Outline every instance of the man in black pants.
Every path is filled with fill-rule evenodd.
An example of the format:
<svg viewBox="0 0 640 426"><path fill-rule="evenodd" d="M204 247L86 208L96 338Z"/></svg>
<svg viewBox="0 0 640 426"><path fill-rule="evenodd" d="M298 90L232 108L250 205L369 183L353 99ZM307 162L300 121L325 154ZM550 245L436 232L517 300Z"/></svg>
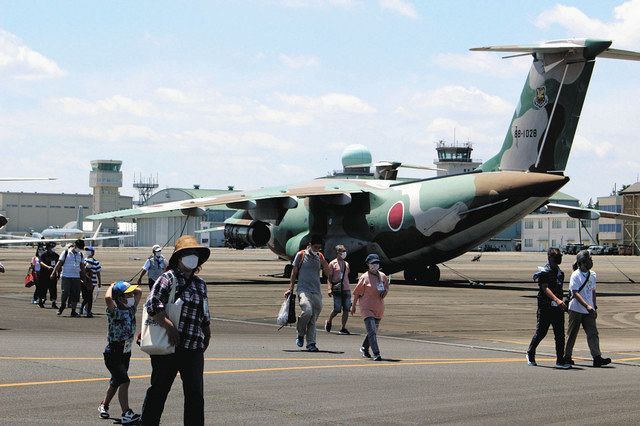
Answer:
<svg viewBox="0 0 640 426"><path fill-rule="evenodd" d="M548 253L548 263L543 267L539 267L539 271L532 278L539 283L537 318L536 330L527 352L527 364L536 367L535 355L537 347L547 334L550 325L553 327L557 359L555 369L569 369L572 365L564 363L564 344L565 340L564 329L564 314L566 307L563 301L563 289L564 273L559 267L562 261L562 254L558 248L549 248Z"/></svg>

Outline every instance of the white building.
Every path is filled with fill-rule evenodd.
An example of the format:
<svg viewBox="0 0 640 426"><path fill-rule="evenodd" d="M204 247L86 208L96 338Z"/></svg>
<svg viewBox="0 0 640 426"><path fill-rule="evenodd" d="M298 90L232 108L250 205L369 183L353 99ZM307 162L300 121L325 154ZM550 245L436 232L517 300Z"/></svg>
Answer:
<svg viewBox="0 0 640 426"><path fill-rule="evenodd" d="M621 245L623 242L623 234L624 220L610 219L602 217L599 220L599 243L605 245ZM614 196L602 197L598 197L598 209L618 213L623 213L623 196L612 195Z"/></svg>
<svg viewBox="0 0 640 426"><path fill-rule="evenodd" d="M545 251L551 247L561 247L566 244L577 243L581 240L583 244L588 245L595 244L591 238L590 235L595 239L598 232L598 221L582 220L583 228L579 230L579 220L570 217L563 213L552 213L550 214L531 214L525 217L522 222L522 251Z"/></svg>

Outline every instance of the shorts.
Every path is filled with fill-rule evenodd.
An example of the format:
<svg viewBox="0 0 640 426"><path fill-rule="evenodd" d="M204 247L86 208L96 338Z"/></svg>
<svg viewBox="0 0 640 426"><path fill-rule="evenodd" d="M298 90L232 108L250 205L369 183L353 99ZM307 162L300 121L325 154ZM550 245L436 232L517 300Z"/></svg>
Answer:
<svg viewBox="0 0 640 426"><path fill-rule="evenodd" d="M351 291L344 291L339 294L333 294L333 313L337 314L341 312L348 312L351 308Z"/></svg>
<svg viewBox="0 0 640 426"><path fill-rule="evenodd" d="M109 343L103 354L106 366L111 374L110 385L117 388L122 384L130 382L128 375L128 371L130 362L131 352L123 352L124 348L124 343L113 342L115 343Z"/></svg>

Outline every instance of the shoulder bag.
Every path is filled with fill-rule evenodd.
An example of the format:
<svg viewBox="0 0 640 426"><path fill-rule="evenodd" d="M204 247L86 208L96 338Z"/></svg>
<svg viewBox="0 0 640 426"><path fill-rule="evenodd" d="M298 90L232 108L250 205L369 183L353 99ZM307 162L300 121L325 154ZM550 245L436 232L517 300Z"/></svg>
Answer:
<svg viewBox="0 0 640 426"><path fill-rule="evenodd" d="M563 301L567 309L568 309L569 303L574 297L574 292L572 292L569 288L568 293L569 294L565 297ZM585 286L589 281L590 277L590 271L589 271L586 278L584 282L580 287L575 293L580 293L580 292Z"/></svg>
<svg viewBox="0 0 640 426"><path fill-rule="evenodd" d="M166 330L163 326L159 324L148 314L147 309L143 307L140 348L144 352L150 355L162 355L173 354L175 351L175 346L170 344L168 335ZM170 283L171 289L168 301L165 305L165 312L168 317L177 329L178 328L180 319L182 305L175 304L175 296L177 284L175 277L171 271L170 276Z"/></svg>

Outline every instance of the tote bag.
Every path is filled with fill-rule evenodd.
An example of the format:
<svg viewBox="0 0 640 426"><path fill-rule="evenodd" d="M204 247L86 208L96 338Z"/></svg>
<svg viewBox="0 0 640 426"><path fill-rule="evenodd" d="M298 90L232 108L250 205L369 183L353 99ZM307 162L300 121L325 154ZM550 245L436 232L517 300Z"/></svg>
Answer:
<svg viewBox="0 0 640 426"><path fill-rule="evenodd" d="M140 349L144 352L150 355L162 355L173 354L176 347L170 344L168 335L166 329L160 325L147 313L147 309L144 307L142 317L141 338ZM168 302L165 306L165 311L167 316L178 329L181 313L181 306L175 304L175 294L177 285L173 273L170 273L170 282L171 290Z"/></svg>

